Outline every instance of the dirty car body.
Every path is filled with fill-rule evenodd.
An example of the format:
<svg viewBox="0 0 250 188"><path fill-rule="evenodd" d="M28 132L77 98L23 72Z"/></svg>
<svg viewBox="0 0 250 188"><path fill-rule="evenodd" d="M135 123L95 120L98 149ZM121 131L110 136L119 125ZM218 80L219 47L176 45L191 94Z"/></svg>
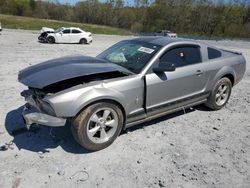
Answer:
<svg viewBox="0 0 250 188"><path fill-rule="evenodd" d="M246 67L245 59L241 53L219 49L197 41L162 37L146 37L123 41L119 42L96 57L76 56L78 57L66 57L49 61L29 67L21 71L18 76L19 81L30 88L22 93L27 102L23 114L28 129L33 124L39 124L49 126L64 126L68 120L70 122L78 118L81 112L100 102L115 105L122 113L122 125L117 125L125 129L132 126L184 108L207 102L211 103L214 91L215 101L213 105L207 104L214 109L218 109L225 105L230 95L231 90L226 92L226 87L222 87L222 83L227 86L233 86L239 82L243 77ZM106 108L99 119L94 121L94 125L86 125L86 129L90 130L94 127L100 131L94 139L87 143L94 143L98 136L103 137L102 131L105 127L102 121L105 114L108 110L113 113L112 107ZM91 149L96 145L79 144L90 150L97 150L102 149L110 144ZM119 113L114 113L114 115L110 115L110 119L117 120ZM107 142L112 138L106 138L100 141ZM99 140L96 144L100 145ZM88 124L91 122L91 116ZM226 83L228 79L230 83Z"/></svg>

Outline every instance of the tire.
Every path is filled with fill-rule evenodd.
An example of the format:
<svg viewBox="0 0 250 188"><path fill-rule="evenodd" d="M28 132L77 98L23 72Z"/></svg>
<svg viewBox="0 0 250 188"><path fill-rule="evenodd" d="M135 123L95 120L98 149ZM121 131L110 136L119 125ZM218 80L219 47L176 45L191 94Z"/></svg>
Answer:
<svg viewBox="0 0 250 188"><path fill-rule="evenodd" d="M83 39L80 39L79 44L87 44L87 40L85 38L81 38Z"/></svg>
<svg viewBox="0 0 250 188"><path fill-rule="evenodd" d="M100 102L101 103L96 103L90 106L89 106L76 116L72 121L71 129L74 137L77 142L86 149L90 151L97 151L105 148L112 144L117 137L120 133L123 126L124 117L122 112L120 108L116 105L112 103Z"/></svg>
<svg viewBox="0 0 250 188"><path fill-rule="evenodd" d="M218 110L224 107L228 101L230 97L231 94L232 84L230 80L228 78L224 77L218 81L217 82L214 87L209 97L208 98L207 102L204 104L208 107L213 110Z"/></svg>
<svg viewBox="0 0 250 188"><path fill-rule="evenodd" d="M49 37L48 36L47 41L49 44L54 44L55 42L55 38L53 37Z"/></svg>

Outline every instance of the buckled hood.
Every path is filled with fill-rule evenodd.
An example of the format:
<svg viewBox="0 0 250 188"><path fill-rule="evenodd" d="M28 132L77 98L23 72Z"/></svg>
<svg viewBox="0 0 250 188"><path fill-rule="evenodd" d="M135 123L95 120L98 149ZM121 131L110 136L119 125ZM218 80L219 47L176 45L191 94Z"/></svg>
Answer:
<svg viewBox="0 0 250 188"><path fill-rule="evenodd" d="M101 59L92 57L84 56L75 56L71 57L67 57L50 60L36 65L31 66L20 71L18 75L18 81L29 87L41 89L49 85L65 80L82 76L101 73L112 72L117 71L122 72L128 74L133 74L130 71L120 66L106 61Z"/></svg>
<svg viewBox="0 0 250 188"><path fill-rule="evenodd" d="M42 33L45 32L49 32L52 33L56 31L52 28L44 27L43 26L40 32Z"/></svg>

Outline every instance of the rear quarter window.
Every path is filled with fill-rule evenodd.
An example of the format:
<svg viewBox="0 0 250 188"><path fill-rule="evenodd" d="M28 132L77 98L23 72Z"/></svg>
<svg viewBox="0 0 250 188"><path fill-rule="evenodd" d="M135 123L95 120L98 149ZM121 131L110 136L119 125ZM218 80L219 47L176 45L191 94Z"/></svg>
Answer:
<svg viewBox="0 0 250 188"><path fill-rule="evenodd" d="M73 29L72 32L72 33L76 34L81 33L81 32L82 31Z"/></svg>
<svg viewBox="0 0 250 188"><path fill-rule="evenodd" d="M218 58L222 56L222 53L220 51L210 47L207 48L208 52L208 57L209 59L213 59Z"/></svg>

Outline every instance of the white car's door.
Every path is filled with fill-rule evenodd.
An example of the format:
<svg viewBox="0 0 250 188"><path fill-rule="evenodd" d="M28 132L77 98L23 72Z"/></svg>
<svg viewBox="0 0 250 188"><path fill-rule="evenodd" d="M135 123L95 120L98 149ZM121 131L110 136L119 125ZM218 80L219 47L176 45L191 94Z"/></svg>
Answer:
<svg viewBox="0 0 250 188"><path fill-rule="evenodd" d="M56 33L57 43L69 43L70 42L70 38L71 30L69 29L64 29L64 30L58 33Z"/></svg>
<svg viewBox="0 0 250 188"><path fill-rule="evenodd" d="M82 36L82 32L80 30L76 29L72 29L72 33L71 34L70 39L72 43L79 43L80 40Z"/></svg>

